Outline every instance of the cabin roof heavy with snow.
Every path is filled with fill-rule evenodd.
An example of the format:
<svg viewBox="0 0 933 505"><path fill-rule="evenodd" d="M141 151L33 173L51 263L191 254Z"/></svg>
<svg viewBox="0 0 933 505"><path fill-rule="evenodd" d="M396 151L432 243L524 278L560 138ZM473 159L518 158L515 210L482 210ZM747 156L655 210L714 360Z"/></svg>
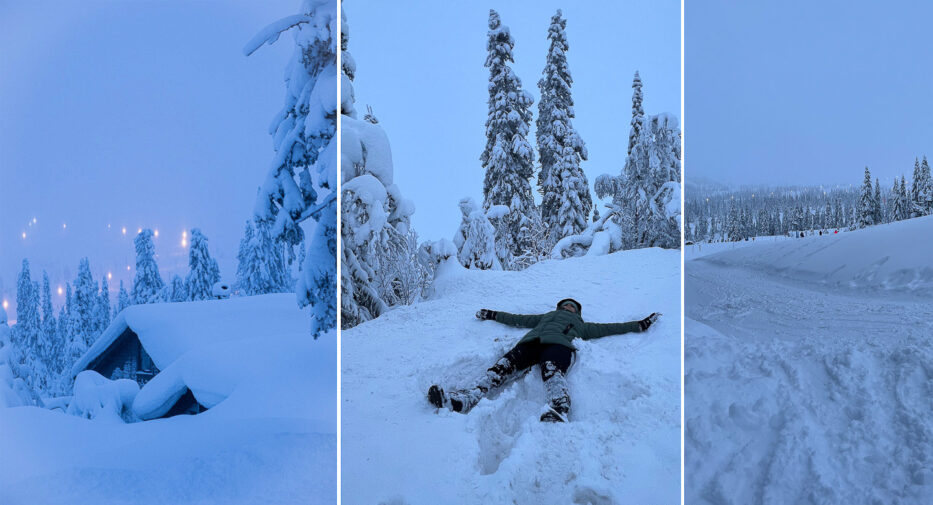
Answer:
<svg viewBox="0 0 933 505"><path fill-rule="evenodd" d="M306 332L306 322L297 308L292 293L216 300L136 305L128 307L117 316L91 347L71 368L72 378L84 370L93 370L109 379L133 379L141 388L133 405L133 413L140 419L149 420L187 413L198 413L218 402L216 395L200 392L181 377L160 378L159 374L185 355L196 350L203 353L205 349L223 349L227 342L260 336L267 333L276 335ZM230 370L217 370L207 367L201 372L223 378ZM249 360L249 355L236 359ZM236 360L230 365L236 367Z"/></svg>

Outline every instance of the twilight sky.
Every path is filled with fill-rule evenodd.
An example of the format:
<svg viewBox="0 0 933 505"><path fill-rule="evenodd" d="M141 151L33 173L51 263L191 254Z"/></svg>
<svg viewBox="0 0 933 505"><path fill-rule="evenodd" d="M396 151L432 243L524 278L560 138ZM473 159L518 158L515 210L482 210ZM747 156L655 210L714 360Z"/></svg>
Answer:
<svg viewBox="0 0 933 505"><path fill-rule="evenodd" d="M883 3L842 1L812 2L804 0L739 2L723 0L687 1L685 9L685 178L701 177L728 183L809 184L860 184L865 165L888 186L896 175L911 178L915 156L933 156L933 100L931 96L931 20L933 16L933 3L898 0Z"/></svg>
<svg viewBox="0 0 933 505"><path fill-rule="evenodd" d="M75 278L80 257L88 256L96 280L110 271L112 299L121 279L130 289L136 263L132 240L140 226L160 230L155 247L163 279L187 273L187 252L181 245L182 232L198 226L209 239L210 252L218 259L224 279L234 277L238 242L273 153L268 126L284 101L284 69L293 47L290 35L246 58L241 48L267 24L298 11L300 0L148 2L82 1L33 2L0 0L0 297L9 302L9 318L14 319L16 280L22 258L29 258L34 281L45 268L49 272L56 308L63 299L53 292Z"/></svg>
<svg viewBox="0 0 933 505"><path fill-rule="evenodd" d="M403 195L416 203L413 225L422 240L452 239L461 219L457 201L468 195L481 202L484 172L478 159L485 145L488 71L485 67L489 7L495 8L515 39L514 70L536 101L532 110L537 118L538 87L548 48L547 31L551 17L559 7L567 20L568 53L576 115L573 123L586 144L591 158L582 164L591 185L600 173L619 174L624 163L631 116L632 76L637 69L643 81L645 113L670 112L680 117L680 1L670 0L647 2L522 0L487 3L467 2L353 0L345 4L350 36L349 49L358 67L354 87L359 112L371 105L391 143L396 179Z"/></svg>

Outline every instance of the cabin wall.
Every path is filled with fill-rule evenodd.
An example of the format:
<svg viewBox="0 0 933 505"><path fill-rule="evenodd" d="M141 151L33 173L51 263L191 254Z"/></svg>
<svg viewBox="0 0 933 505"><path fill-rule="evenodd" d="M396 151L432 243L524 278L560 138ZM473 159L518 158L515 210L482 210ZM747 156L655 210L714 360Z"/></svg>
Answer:
<svg viewBox="0 0 933 505"><path fill-rule="evenodd" d="M124 378L135 380L142 388L158 371L151 358L141 345L137 336L131 329L127 328L104 353L93 362L89 368L112 380Z"/></svg>

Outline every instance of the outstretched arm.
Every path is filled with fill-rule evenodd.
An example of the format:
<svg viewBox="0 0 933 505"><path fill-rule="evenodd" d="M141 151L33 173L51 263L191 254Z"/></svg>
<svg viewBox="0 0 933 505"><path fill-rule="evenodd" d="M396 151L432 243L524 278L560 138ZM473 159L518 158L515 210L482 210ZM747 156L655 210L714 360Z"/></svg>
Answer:
<svg viewBox="0 0 933 505"><path fill-rule="evenodd" d="M542 315L527 315L513 314L505 312L486 309L482 309L476 313L476 318L483 320L493 320L503 324L517 327L532 328L536 326L540 321Z"/></svg>
<svg viewBox="0 0 933 505"><path fill-rule="evenodd" d="M662 315L658 313L653 313L642 320L638 320L621 323L585 323L583 339L586 340L604 337L605 336L621 334L632 332L641 332L645 331Z"/></svg>

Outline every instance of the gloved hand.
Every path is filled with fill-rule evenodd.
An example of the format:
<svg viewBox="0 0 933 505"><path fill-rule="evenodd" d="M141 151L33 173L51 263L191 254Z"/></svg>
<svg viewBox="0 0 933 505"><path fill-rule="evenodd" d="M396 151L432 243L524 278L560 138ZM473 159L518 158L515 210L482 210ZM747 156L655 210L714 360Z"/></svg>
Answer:
<svg viewBox="0 0 933 505"><path fill-rule="evenodd" d="M658 313L653 313L638 322L642 332L643 331L647 330L653 323L657 321L662 314Z"/></svg>
<svg viewBox="0 0 933 505"><path fill-rule="evenodd" d="M486 309L480 309L476 314L476 318L483 320L495 320L497 312L492 310Z"/></svg>

